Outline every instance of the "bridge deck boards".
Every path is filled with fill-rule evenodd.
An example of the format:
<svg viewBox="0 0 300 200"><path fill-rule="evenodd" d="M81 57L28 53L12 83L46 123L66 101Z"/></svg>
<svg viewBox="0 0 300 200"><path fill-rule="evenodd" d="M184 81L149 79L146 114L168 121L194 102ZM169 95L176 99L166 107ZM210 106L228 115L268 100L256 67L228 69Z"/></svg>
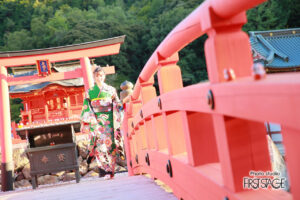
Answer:
<svg viewBox="0 0 300 200"><path fill-rule="evenodd" d="M76 184L75 181L67 183L44 186L41 186L35 190L29 189L16 191L4 192L0 192L0 199L3 200L73 200L87 200L91 199L112 200L130 200L134 199L153 200L173 200L177 199L172 193L168 193L160 187L151 179L144 176L135 176L131 177L125 176L116 176L114 180L106 180L98 178L81 179L81 182Z"/></svg>

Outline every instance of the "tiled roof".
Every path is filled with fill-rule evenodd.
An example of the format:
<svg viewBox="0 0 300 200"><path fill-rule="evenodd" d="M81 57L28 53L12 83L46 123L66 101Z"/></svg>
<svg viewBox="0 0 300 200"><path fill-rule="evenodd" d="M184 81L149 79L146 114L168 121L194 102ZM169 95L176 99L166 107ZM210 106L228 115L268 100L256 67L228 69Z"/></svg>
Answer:
<svg viewBox="0 0 300 200"><path fill-rule="evenodd" d="M39 89L43 88L52 83L50 82L42 82L44 83L34 84L30 84L20 85L10 86L9 91L9 93L21 93L28 92Z"/></svg>
<svg viewBox="0 0 300 200"><path fill-rule="evenodd" d="M29 84L10 86L9 89L9 93L24 93L39 89L41 89L51 84L57 84L68 87L73 86L83 86L83 78L76 78L78 79L73 79L57 81L49 82L44 82L36 84ZM75 66L59 67L53 67L56 71L61 72L71 71L80 67L80 65L73 65ZM14 75L14 77L32 76L32 75L37 74L37 70L33 70L25 73L19 74Z"/></svg>
<svg viewBox="0 0 300 200"><path fill-rule="evenodd" d="M83 86L83 79L81 78L76 78L78 79L73 79L57 81L49 82L44 82L36 84L30 84L20 85L10 86L9 91L9 93L24 93L39 89L41 89L47 86L52 84L56 84L67 87L76 86Z"/></svg>
<svg viewBox="0 0 300 200"><path fill-rule="evenodd" d="M253 31L249 32L250 34L250 42L253 50L255 51L263 57L265 62L265 66L269 68L287 68L300 67L300 28L294 28L296 29L291 29L268 31Z"/></svg>

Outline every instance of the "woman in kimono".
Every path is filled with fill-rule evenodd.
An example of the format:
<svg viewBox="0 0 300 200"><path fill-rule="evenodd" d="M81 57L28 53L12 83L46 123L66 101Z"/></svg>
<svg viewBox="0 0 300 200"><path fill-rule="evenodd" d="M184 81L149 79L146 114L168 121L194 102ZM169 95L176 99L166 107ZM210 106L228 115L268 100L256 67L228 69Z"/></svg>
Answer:
<svg viewBox="0 0 300 200"><path fill-rule="evenodd" d="M89 144L89 157L95 156L99 169L99 176L101 177L105 176L105 179L110 179L114 177L114 173L116 161L116 156L118 151L122 150L121 141L121 137L119 129L114 130L114 121L120 124L120 112L121 104L117 94L115 88L106 84L105 82L105 73L103 69L99 65L94 69L93 74L95 83L94 87L90 88L88 92L87 97L84 101L81 116L81 128L82 132L89 132L90 143Z"/></svg>

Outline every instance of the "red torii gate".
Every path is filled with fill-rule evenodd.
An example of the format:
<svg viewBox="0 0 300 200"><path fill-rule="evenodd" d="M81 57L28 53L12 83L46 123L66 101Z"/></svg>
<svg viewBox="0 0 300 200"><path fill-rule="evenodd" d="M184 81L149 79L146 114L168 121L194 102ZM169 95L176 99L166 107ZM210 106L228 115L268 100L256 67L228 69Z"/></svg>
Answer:
<svg viewBox="0 0 300 200"><path fill-rule="evenodd" d="M154 178L160 179L172 188L175 195L181 199L287 199L300 199L300 164L299 160L300 144L300 128L299 124L300 114L299 104L300 84L299 73L272 74L264 77L263 68L254 69L249 41L249 37L241 29L247 20L245 11L263 2L265 0L206 0L186 18L172 30L151 56L138 77L133 94L127 100L125 117L122 125L124 133L127 157L128 171L130 175L148 173ZM264 123L268 121L281 124L287 164L290 179L291 191L263 189L249 190L243 188L243 178L250 176L250 171L271 171L271 167ZM208 37L205 43L205 52L209 82L183 87L180 68L177 64L179 58L177 53L191 42L206 33ZM157 73L160 95L158 97L153 86L155 73Z"/></svg>
<svg viewBox="0 0 300 200"><path fill-rule="evenodd" d="M11 125L11 124L8 86L49 81L63 80L83 77L84 81L84 86L86 91L94 85L89 58L107 56L117 54L119 53L121 44L124 42L125 36L118 37L96 41L78 44L52 48L32 50L9 52L0 52L0 79L1 77L0 86L0 134L2 157L1 163L2 187L2 191L13 190L13 169L14 167L12 157ZM67 72L53 73L49 76L43 77L38 76L38 75L14 78L7 75L7 68L10 67L30 65L34 65L37 60L48 60L53 63L56 62L60 62L72 60L80 60L81 68L76 70ZM109 68L106 70L114 70Z"/></svg>

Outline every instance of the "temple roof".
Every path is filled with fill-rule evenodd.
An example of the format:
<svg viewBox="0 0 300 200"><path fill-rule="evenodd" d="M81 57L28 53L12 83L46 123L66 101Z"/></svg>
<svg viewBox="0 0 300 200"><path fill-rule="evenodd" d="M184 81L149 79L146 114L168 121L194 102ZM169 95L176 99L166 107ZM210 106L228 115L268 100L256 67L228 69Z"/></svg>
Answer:
<svg viewBox="0 0 300 200"><path fill-rule="evenodd" d="M76 78L78 79L73 79L57 81L48 82L44 82L36 84L27 84L11 86L9 88L9 93L13 94L14 93L23 93L30 92L34 90L41 89L49 85L53 84L57 84L63 86L69 87L74 86L82 86L84 85L83 80L83 78ZM72 71L76 69L81 67L79 63L71 63L67 64L62 64L56 65L52 67L55 71L60 72ZM27 68L25 73L23 73L19 72L14 75L14 77L31 76L37 74L37 71L35 67L33 67L32 70L28 70L28 68Z"/></svg>
<svg viewBox="0 0 300 200"><path fill-rule="evenodd" d="M13 94L14 93L23 93L30 92L36 90L41 89L49 85L53 84L57 84L63 86L69 87L74 86L83 86L83 79L81 78L77 78L79 79L74 79L64 80L60 81L46 82L35 84L26 84L22 85L10 86L9 91L9 93Z"/></svg>
<svg viewBox="0 0 300 200"><path fill-rule="evenodd" d="M276 30L266 31L249 31L250 37L250 41L252 48L253 53L254 51L254 57L256 56L261 59L254 61L263 61L266 68L275 68L288 69L293 68L300 67L300 28L295 28L293 29ZM258 56L255 54L259 54Z"/></svg>

